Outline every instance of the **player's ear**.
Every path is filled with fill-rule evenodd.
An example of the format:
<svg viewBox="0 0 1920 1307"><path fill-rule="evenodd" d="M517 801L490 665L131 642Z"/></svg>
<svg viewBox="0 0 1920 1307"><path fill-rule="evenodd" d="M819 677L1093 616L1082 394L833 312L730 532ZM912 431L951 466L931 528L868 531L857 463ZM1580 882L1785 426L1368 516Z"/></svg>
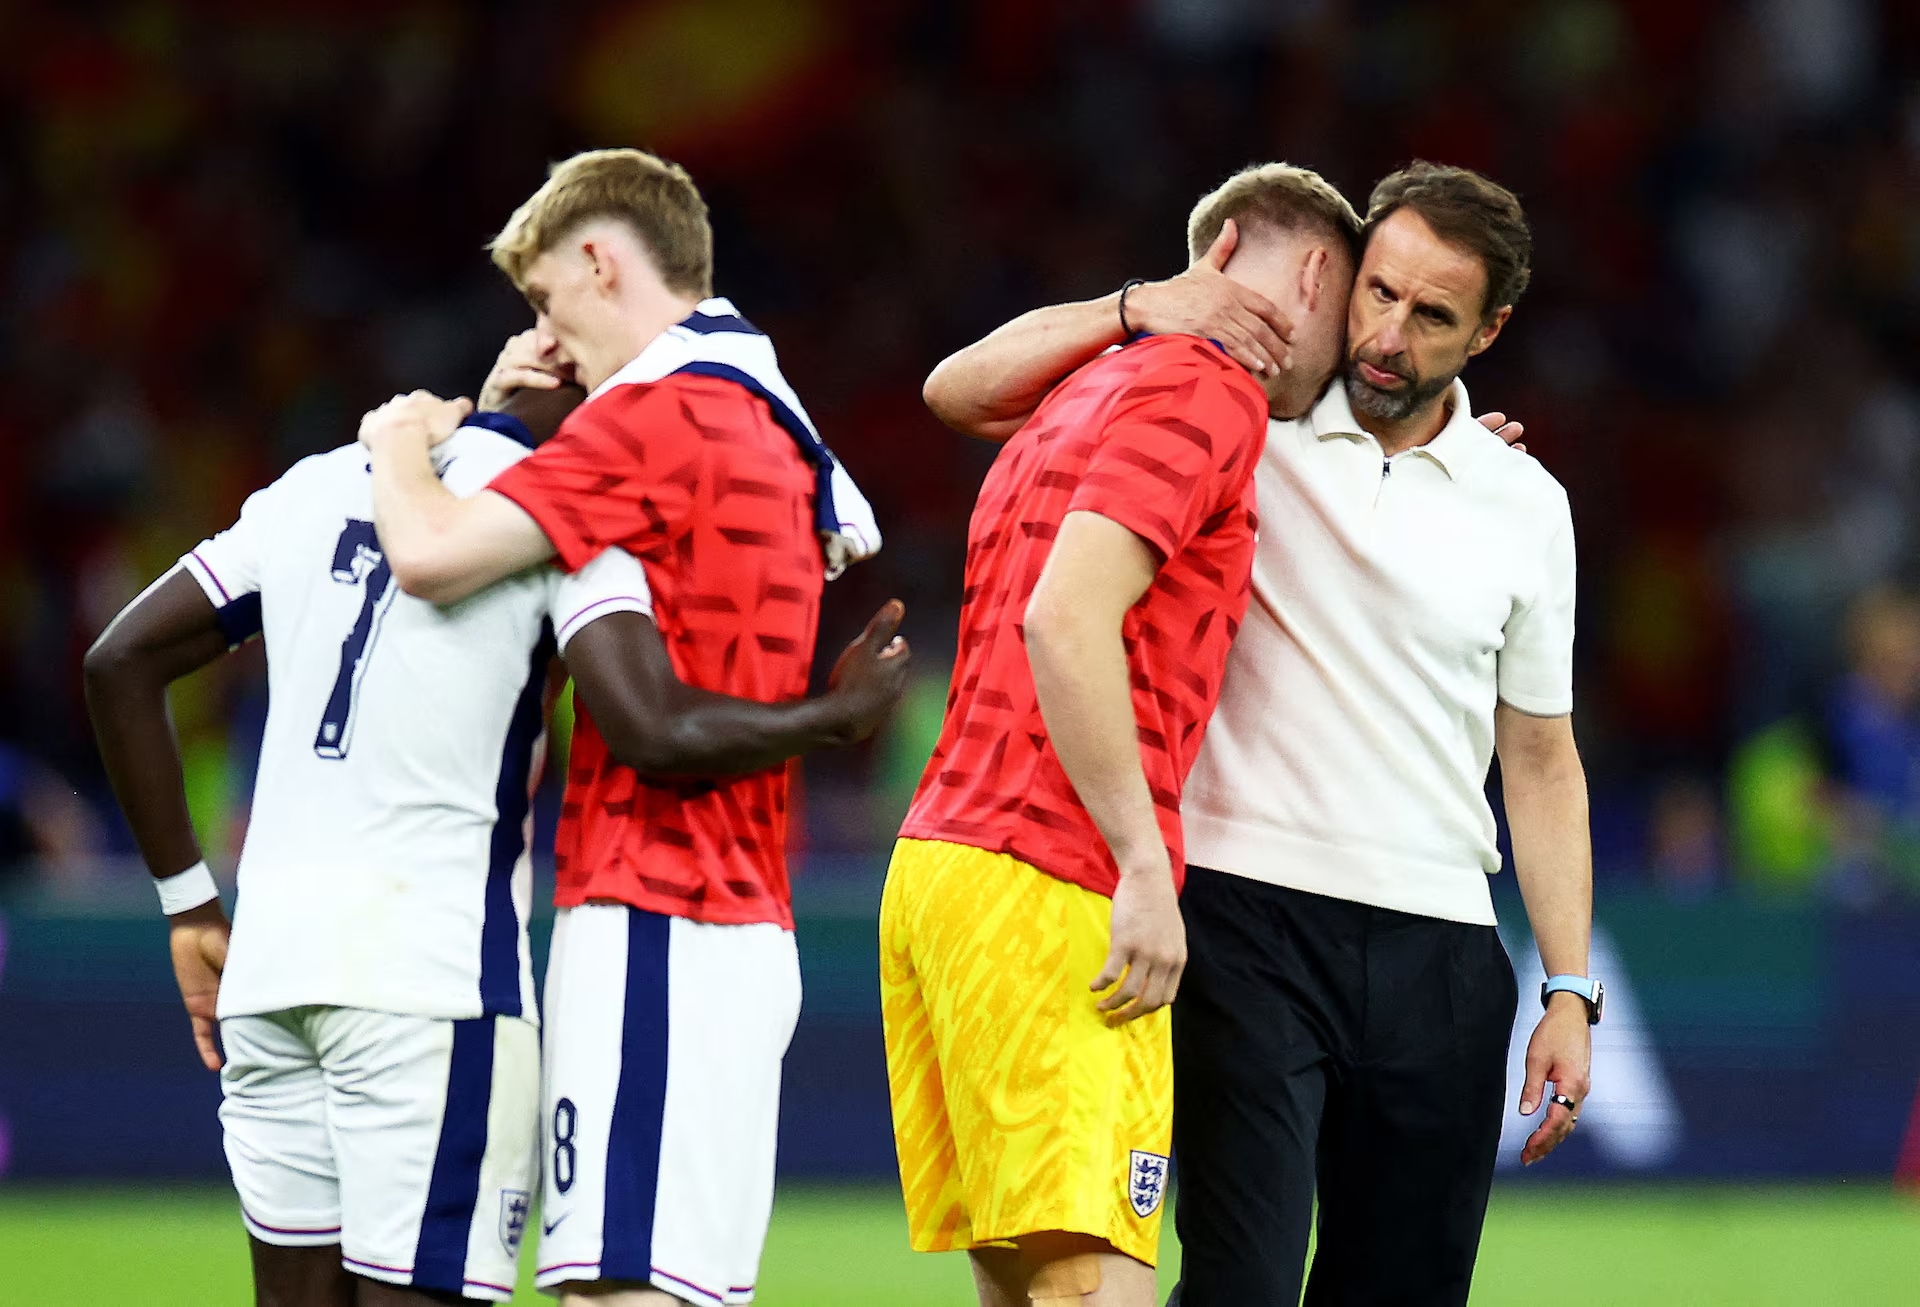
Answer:
<svg viewBox="0 0 1920 1307"><path fill-rule="evenodd" d="M1309 315L1317 310L1329 261L1329 252L1324 245L1315 245L1303 260L1300 273L1300 300Z"/></svg>
<svg viewBox="0 0 1920 1307"><path fill-rule="evenodd" d="M1468 356L1473 357L1487 349L1496 339L1512 311L1512 305L1506 305L1497 310L1493 316L1480 324L1468 349Z"/></svg>
<svg viewBox="0 0 1920 1307"><path fill-rule="evenodd" d="M588 273L597 288L604 293L611 292L618 284L618 266L609 244L592 236L581 240L578 248Z"/></svg>

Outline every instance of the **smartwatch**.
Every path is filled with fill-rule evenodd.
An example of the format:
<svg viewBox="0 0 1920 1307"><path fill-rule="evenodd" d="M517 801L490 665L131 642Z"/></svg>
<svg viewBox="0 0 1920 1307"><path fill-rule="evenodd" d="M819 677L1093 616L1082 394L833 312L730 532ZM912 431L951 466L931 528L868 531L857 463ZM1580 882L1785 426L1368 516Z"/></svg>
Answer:
<svg viewBox="0 0 1920 1307"><path fill-rule="evenodd" d="M1572 993L1582 998L1587 1005L1589 1025L1597 1025L1602 1019L1605 995L1604 985L1598 980L1579 975L1563 974L1549 977L1541 985L1541 1002L1544 1009L1552 993L1560 992Z"/></svg>

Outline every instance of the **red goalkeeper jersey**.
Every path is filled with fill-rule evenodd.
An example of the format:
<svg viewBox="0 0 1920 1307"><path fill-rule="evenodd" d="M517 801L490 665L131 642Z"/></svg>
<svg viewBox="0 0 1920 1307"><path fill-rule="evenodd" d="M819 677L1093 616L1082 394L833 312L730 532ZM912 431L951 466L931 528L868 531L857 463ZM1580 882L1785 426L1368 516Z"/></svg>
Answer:
<svg viewBox="0 0 1920 1307"><path fill-rule="evenodd" d="M1161 559L1156 579L1123 622L1141 761L1179 885L1184 874L1179 794L1219 695L1228 647L1247 606L1255 538L1253 472L1265 439L1267 401L1257 382L1215 346L1189 336L1153 337L1091 362L1063 382L1005 447L984 482L970 523L959 644L943 729L901 833L906 837L955 842L1011 855L1040 870L1110 896L1118 880L1114 859L1057 760L1040 713L1021 627L1026 606L1065 514L1084 509L1112 519L1145 540Z"/></svg>
<svg viewBox="0 0 1920 1307"><path fill-rule="evenodd" d="M689 685L768 702L805 695L813 655L824 562L814 519L815 473L763 401L731 380L678 373L651 384L619 384L573 412L552 440L490 483L531 515L554 545L563 568L576 571L608 546L620 545L643 563L652 591L654 617L677 674ZM729 781L646 780L612 758L588 711L576 701L578 713L556 847L557 905L570 906L598 898L710 923L793 922L785 857L789 777L784 766Z"/></svg>

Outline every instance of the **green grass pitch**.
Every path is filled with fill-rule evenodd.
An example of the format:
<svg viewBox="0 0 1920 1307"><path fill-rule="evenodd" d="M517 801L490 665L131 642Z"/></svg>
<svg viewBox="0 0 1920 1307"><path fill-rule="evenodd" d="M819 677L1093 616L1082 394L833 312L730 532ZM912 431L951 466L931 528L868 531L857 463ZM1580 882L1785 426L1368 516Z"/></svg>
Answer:
<svg viewBox="0 0 1920 1307"><path fill-rule="evenodd" d="M1477 1307L1627 1307L1672 1304L1688 1307L1810 1307L1831 1303L1862 1307L1920 1302L1920 1203L1892 1193L1882 1182L1798 1187L1533 1187L1496 1193L1472 1298ZM80 1302L192 1307L250 1302L244 1241L231 1195L220 1189L66 1189L16 1185L0 1188L0 1305ZM771 1231L758 1301L766 1307L966 1307L973 1302L966 1267L958 1256L917 1256L906 1250L898 1196L881 1189L784 1185ZM1169 1222L1162 1286L1170 1287L1178 1257ZM526 1288L515 1302L545 1301Z"/></svg>

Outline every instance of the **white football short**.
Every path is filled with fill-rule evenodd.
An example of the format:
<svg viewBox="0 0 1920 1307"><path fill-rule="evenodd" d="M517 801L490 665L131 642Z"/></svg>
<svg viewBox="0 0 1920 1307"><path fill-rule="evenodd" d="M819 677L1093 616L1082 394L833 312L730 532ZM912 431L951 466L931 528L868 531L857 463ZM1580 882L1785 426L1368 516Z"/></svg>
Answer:
<svg viewBox="0 0 1920 1307"><path fill-rule="evenodd" d="M543 1208L537 1284L553 1291L571 1280L647 1283L699 1307L750 1302L772 1206L781 1068L798 1016L802 986L793 934L774 924L714 925L614 905L588 904L558 912L545 989Z"/></svg>
<svg viewBox="0 0 1920 1307"><path fill-rule="evenodd" d="M344 1267L370 1279L498 1301L510 1300L538 1162L539 1027L517 1016L446 1020L335 1007L313 1006L222 1020L225 1148L249 1233L265 1243L287 1246L341 1246Z"/></svg>

